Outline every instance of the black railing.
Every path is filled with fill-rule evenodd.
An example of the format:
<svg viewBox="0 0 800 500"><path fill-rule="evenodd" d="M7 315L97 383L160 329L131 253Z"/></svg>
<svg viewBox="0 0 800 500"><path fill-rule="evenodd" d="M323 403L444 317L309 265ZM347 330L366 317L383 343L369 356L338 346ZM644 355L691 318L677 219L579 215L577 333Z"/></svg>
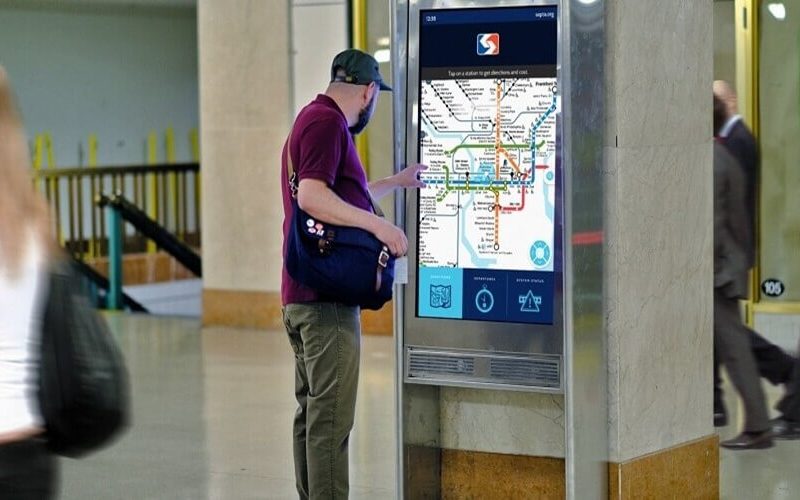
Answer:
<svg viewBox="0 0 800 500"><path fill-rule="evenodd" d="M77 269L90 285L91 294L96 306L102 308L107 308L107 299L109 295L110 287L110 283L108 279L89 265L82 261L74 257L74 262ZM121 295L123 306L134 312L149 312L146 308L137 301L123 292Z"/></svg>
<svg viewBox="0 0 800 500"><path fill-rule="evenodd" d="M133 204L120 194L110 196L100 195L97 200L97 205L101 207L110 206L119 212L122 219L130 224L143 235L150 239L190 271L198 277L202 277L202 264L200 256L154 220L148 217L146 213Z"/></svg>

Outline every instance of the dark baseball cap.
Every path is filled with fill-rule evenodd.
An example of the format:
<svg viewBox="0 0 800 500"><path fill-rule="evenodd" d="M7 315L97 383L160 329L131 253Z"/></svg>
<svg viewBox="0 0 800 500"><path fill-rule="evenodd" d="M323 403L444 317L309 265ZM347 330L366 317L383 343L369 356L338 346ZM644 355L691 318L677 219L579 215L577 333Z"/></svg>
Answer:
<svg viewBox="0 0 800 500"><path fill-rule="evenodd" d="M348 49L336 55L333 61L331 69L331 82L335 81L353 84L367 85L373 82L378 83L380 90L392 91L391 87L385 84L381 75L380 75L378 62L371 55L356 49ZM345 72L345 76L336 77L337 69L341 69Z"/></svg>

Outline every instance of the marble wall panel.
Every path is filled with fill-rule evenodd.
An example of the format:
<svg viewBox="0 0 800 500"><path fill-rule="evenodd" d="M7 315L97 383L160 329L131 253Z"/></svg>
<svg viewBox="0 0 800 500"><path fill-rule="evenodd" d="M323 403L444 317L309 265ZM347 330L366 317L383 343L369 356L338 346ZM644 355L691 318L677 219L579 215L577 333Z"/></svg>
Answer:
<svg viewBox="0 0 800 500"><path fill-rule="evenodd" d="M612 461L622 461L710 434L712 430L711 372L712 368L713 256L711 144L618 149L610 156L615 163L610 170L616 196L609 228L607 316L609 337L609 426Z"/></svg>
<svg viewBox="0 0 800 500"><path fill-rule="evenodd" d="M606 210L606 312L609 341L609 422L610 460L620 462L711 434L711 391L713 240L713 185L711 149L711 87L713 68L713 2L676 1L609 0L606 5L607 51Z"/></svg>
<svg viewBox="0 0 800 500"><path fill-rule="evenodd" d="M441 388L442 449L481 451L508 454L564 458L564 402L562 396L519 392L508 392L455 388Z"/></svg>
<svg viewBox="0 0 800 500"><path fill-rule="evenodd" d="M655 0L608 0L606 9L607 49L607 63L609 78L607 115L609 124L606 136L607 145L622 147L638 147L656 145L678 145L697 142L711 137L711 82L713 67L713 4L708 1L685 0L666 2Z"/></svg>

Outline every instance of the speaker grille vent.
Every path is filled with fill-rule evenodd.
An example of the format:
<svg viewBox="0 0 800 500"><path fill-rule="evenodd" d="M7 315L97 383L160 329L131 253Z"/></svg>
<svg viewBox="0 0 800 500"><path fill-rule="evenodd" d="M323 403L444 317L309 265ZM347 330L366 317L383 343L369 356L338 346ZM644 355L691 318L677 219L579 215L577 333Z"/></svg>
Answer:
<svg viewBox="0 0 800 500"><path fill-rule="evenodd" d="M525 390L545 390L549 392L558 392L562 391L561 357L556 355L530 355L498 354L487 352L443 351L409 346L406 350L406 380L424 384L507 388Z"/></svg>
<svg viewBox="0 0 800 500"><path fill-rule="evenodd" d="M465 356L456 356L427 353L413 352L410 356L409 364L410 372L416 376L423 376L427 374L435 375L439 374L458 375L473 375L475 371L475 361L473 357Z"/></svg>
<svg viewBox="0 0 800 500"><path fill-rule="evenodd" d="M505 381L529 384L547 387L560 387L560 364L557 360L541 359L526 359L492 358L490 361L489 373L491 378L501 379Z"/></svg>

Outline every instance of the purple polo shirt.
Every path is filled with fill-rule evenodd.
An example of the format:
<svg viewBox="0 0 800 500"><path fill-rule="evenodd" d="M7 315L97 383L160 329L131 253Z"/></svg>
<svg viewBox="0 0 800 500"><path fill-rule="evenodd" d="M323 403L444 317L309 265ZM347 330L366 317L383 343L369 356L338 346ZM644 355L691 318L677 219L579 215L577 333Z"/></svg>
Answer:
<svg viewBox="0 0 800 500"><path fill-rule="evenodd" d="M288 146L293 162L294 171L298 173L299 179L315 179L323 181L341 198L350 204L368 211L372 211L366 176L349 130L345 116L333 99L320 93L317 98L301 110L296 119L291 134L291 142ZM313 290L298 283L290 277L284 264L282 271L281 297L283 305L320 300L320 296ZM284 212L283 231L283 253L285 257L287 236L292 216L292 203L287 174L286 151L287 146L285 143L282 154L281 183Z"/></svg>

